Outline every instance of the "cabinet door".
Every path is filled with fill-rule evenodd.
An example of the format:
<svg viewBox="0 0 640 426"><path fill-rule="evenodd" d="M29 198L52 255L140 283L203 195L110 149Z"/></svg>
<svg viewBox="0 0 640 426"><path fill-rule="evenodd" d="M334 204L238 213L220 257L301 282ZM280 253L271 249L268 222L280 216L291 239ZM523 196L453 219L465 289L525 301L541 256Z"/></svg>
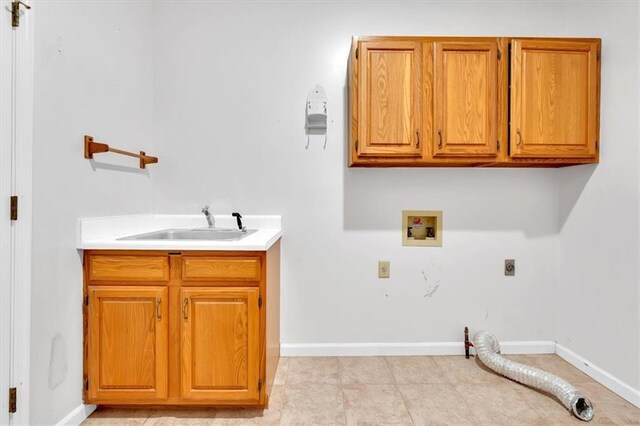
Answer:
<svg viewBox="0 0 640 426"><path fill-rule="evenodd" d="M598 71L597 60L598 42L592 41L521 40L512 40L512 69L510 147L512 157L570 158L591 157L596 156L596 146L598 127Z"/></svg>
<svg viewBox="0 0 640 426"><path fill-rule="evenodd" d="M257 401L259 396L258 384L259 378L259 309L258 304L259 292L258 288L190 288L181 290L182 299L182 398L193 400L208 400L213 402L236 401Z"/></svg>
<svg viewBox="0 0 640 426"><path fill-rule="evenodd" d="M421 46L420 42L398 41L371 41L359 43L359 114L357 152L359 157L421 157L419 126L421 115Z"/></svg>
<svg viewBox="0 0 640 426"><path fill-rule="evenodd" d="M498 42L461 42L436 42L435 47L434 136L434 157L466 156L471 157L492 157L497 155L498 89Z"/></svg>
<svg viewBox="0 0 640 426"><path fill-rule="evenodd" d="M167 397L168 375L168 309L167 288L149 287L121 287L89 287L88 324L88 360L87 365L89 385L87 394L90 402L124 402L163 399Z"/></svg>

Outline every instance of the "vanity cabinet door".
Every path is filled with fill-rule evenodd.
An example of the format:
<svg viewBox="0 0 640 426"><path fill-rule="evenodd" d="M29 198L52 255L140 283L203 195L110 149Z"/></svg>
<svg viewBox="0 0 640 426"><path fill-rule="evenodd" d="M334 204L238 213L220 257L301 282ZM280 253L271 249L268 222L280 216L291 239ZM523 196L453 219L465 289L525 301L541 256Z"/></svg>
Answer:
<svg viewBox="0 0 640 426"><path fill-rule="evenodd" d="M199 288L185 288L181 290L182 321L181 382L183 399L197 401L205 400L217 403L244 401L248 403L257 403L259 396L259 353L259 288Z"/></svg>
<svg viewBox="0 0 640 426"><path fill-rule="evenodd" d="M88 387L87 392L88 402L113 403L131 403L166 399L168 384L168 292L166 287L117 287L95 286L88 289L88 300L87 371Z"/></svg>
<svg viewBox="0 0 640 426"><path fill-rule="evenodd" d="M517 40L512 41L511 88L511 120L510 139L511 157L516 158L584 158L597 157L598 123L598 96L599 74L597 58L599 43L595 41L529 39Z"/></svg>

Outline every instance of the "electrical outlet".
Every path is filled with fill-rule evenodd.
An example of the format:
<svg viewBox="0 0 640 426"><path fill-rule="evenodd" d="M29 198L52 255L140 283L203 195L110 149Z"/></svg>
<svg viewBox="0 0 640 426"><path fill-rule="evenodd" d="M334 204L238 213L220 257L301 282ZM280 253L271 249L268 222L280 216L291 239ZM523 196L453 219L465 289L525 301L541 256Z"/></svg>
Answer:
<svg viewBox="0 0 640 426"><path fill-rule="evenodd" d="M378 274L379 278L390 278L390 262L388 261L379 261L378 264Z"/></svg>
<svg viewBox="0 0 640 426"><path fill-rule="evenodd" d="M513 259L505 259L505 263L504 272L505 276L514 276L515 274L515 260Z"/></svg>

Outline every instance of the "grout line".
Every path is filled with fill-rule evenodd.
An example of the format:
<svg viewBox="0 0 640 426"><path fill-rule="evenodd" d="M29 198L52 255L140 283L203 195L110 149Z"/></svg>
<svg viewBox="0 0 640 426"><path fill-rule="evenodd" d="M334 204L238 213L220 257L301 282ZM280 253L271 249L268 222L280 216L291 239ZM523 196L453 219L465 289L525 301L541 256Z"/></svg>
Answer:
<svg viewBox="0 0 640 426"><path fill-rule="evenodd" d="M346 401L343 387L342 374L342 364L340 361L340 357L336 357L336 359L338 363L338 368L340 387L340 391L342 399L343 405L343 414L345 421L345 425L348 425L347 410L347 405Z"/></svg>
<svg viewBox="0 0 640 426"><path fill-rule="evenodd" d="M400 389L398 384L397 379L389 363L388 356L383 357L387 366L394 381L394 385L399 395L406 412L414 425L416 424L416 422L413 417L410 410L409 410L405 399Z"/></svg>

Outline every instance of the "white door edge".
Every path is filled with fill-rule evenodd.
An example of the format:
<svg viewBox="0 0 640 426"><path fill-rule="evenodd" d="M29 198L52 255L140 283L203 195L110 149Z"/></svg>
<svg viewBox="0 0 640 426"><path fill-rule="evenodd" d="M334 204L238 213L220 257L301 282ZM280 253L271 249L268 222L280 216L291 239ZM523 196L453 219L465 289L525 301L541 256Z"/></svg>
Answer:
<svg viewBox="0 0 640 426"><path fill-rule="evenodd" d="M33 124L33 87L34 47L33 42L34 8L26 12L21 6L20 26L16 28L11 27L11 0L0 0L0 154L0 266L0 351L0 424L29 425L29 403L31 273L32 191ZM8 414L8 392L10 387L16 387L18 397L16 414ZM9 219L9 197L17 194L19 211L17 222Z"/></svg>

